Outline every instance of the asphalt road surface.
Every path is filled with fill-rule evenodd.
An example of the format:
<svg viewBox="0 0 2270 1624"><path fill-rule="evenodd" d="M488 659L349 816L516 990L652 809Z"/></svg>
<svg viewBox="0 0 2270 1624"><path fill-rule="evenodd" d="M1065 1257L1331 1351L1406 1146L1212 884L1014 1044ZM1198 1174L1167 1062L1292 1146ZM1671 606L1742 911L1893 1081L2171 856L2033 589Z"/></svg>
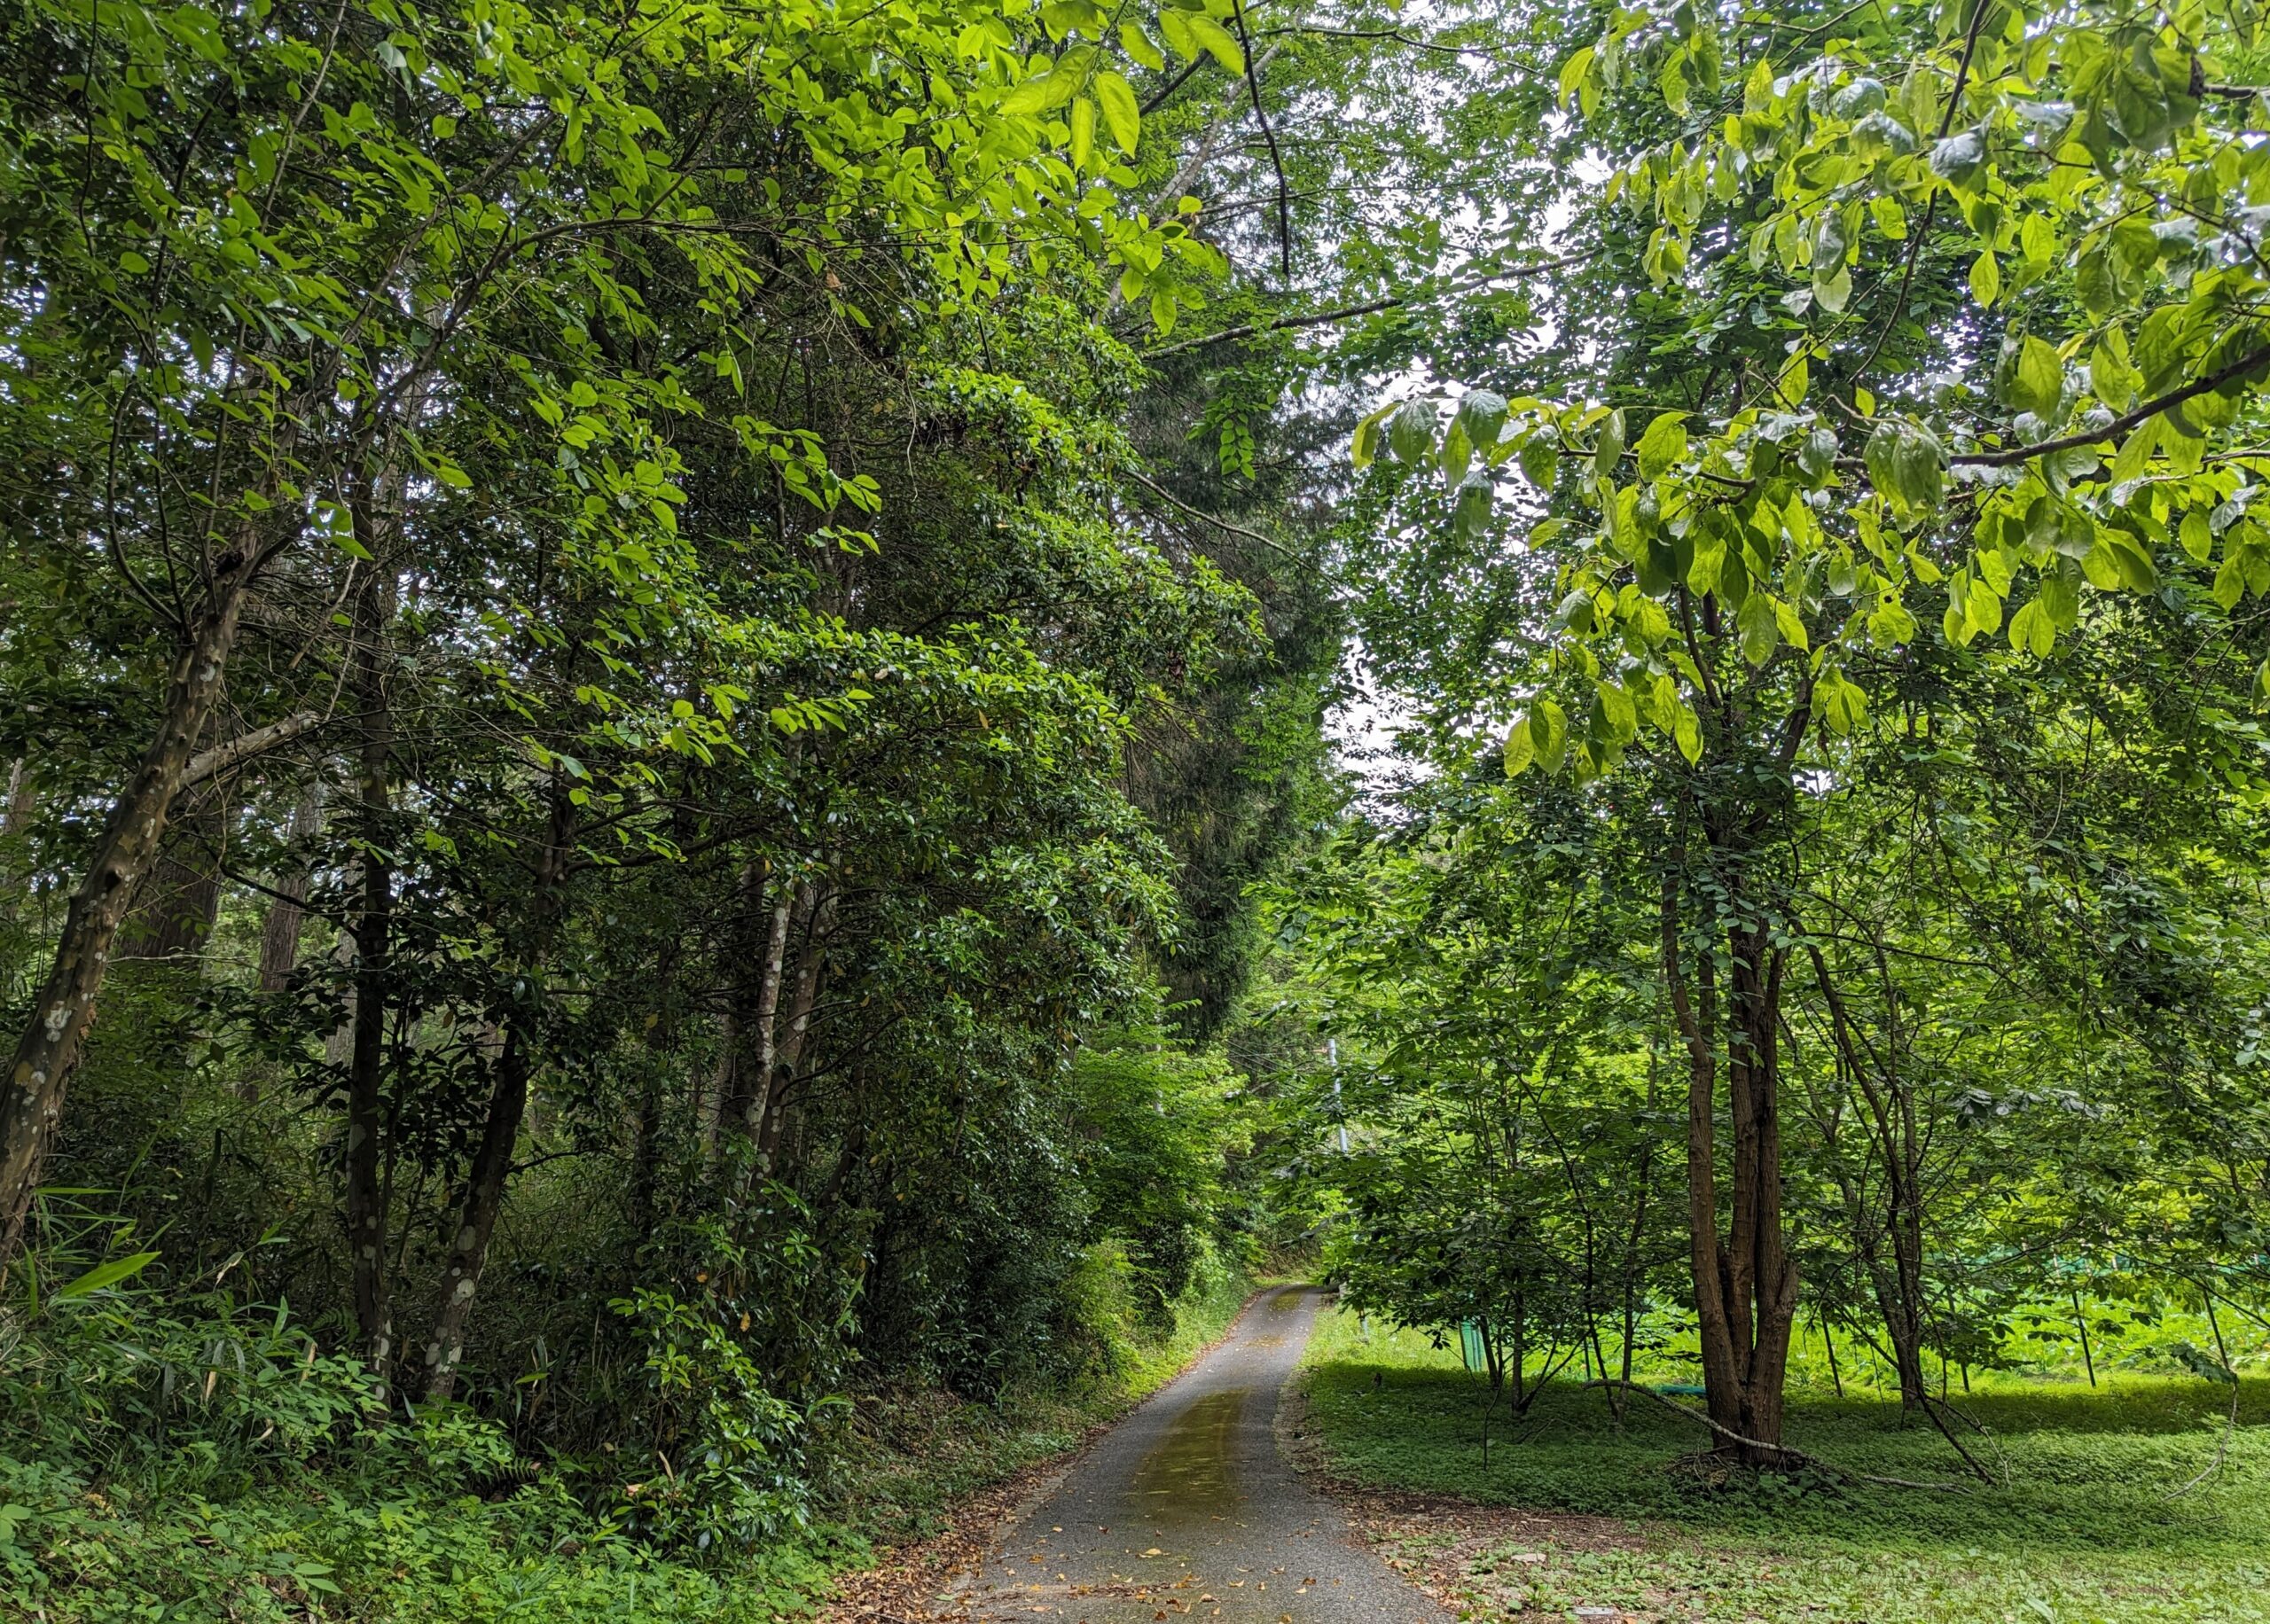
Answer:
<svg viewBox="0 0 2270 1624"><path fill-rule="evenodd" d="M1452 1615L1396 1575L1360 1544L1344 1514L1306 1485L1280 1456L1272 1430L1281 1387L1296 1365L1323 1292L1293 1286L1267 1293L1249 1306L1227 1339L1092 1446L1032 1511L1008 1525L981 1567L931 1604L934 1618L999 1621L1063 1618L1067 1624L1157 1624L1157 1620L1220 1620L1225 1624L1446 1624Z"/></svg>

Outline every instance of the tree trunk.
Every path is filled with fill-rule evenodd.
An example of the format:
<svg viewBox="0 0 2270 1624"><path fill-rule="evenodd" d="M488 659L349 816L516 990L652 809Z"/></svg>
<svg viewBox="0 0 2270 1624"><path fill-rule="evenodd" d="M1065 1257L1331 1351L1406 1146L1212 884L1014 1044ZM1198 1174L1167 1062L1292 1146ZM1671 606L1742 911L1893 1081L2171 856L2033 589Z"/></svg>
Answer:
<svg viewBox="0 0 2270 1624"><path fill-rule="evenodd" d="M194 769L184 772L156 860L136 891L133 904L120 928L113 955L114 963L171 967L177 974L159 973L147 980L192 994L201 977L203 955L217 921L222 883L221 864L235 809L235 781L192 783Z"/></svg>
<svg viewBox="0 0 2270 1624"><path fill-rule="evenodd" d="M811 1022L825 971L826 949L836 904L835 894L822 884L805 884L800 895L804 936L788 995L785 1029L779 1028L779 1011L775 1011L773 1026L781 1032L768 1058L767 1086L758 1109L751 1120L763 1169L770 1172L775 1165L791 1094L811 1034Z"/></svg>
<svg viewBox="0 0 2270 1624"><path fill-rule="evenodd" d="M309 888L309 874L304 863L278 876L276 886L278 895L271 901L264 920L256 986L262 994L283 992L295 966L305 919L304 905ZM321 827L321 801L317 787L310 785L295 807L289 827L289 838L294 844L310 839Z"/></svg>
<svg viewBox="0 0 2270 1624"><path fill-rule="evenodd" d="M18 1041L0 1094L0 1265L20 1245L45 1146L60 1116L67 1084L92 1014L120 928L139 886L155 864L184 769L214 714L244 607L250 567L242 566L213 580L208 598L170 668L158 726L136 769L114 803L83 878L71 898L49 972L32 1003L32 1019Z"/></svg>
<svg viewBox="0 0 2270 1624"><path fill-rule="evenodd" d="M1863 1233L1858 1247L1866 1264L1890 1342L1904 1410L1922 1409L1930 1395L1921 1359L1925 1326L1922 1183L1923 1159L1913 1088L1906 1083L1897 1019L1898 995L1878 949L1888 1014L1883 1047L1871 1044L1854 1023L1821 949L1813 944L1807 949L1828 1009L1841 1065L1864 1103L1875 1154L1884 1168L1887 1211L1884 1230L1891 1240L1892 1263L1885 1267L1875 1233ZM1867 1223L1858 1189L1847 1189L1856 1223Z"/></svg>
<svg viewBox="0 0 2270 1624"><path fill-rule="evenodd" d="M528 1101L529 1085L537 1058L536 1002L542 998L540 976L560 912L559 889L568 872L575 835L575 809L563 785L554 783L545 845L538 859L524 969L532 988L507 1016L504 1045L437 1299L427 1355L427 1402L445 1401L452 1398L467 1323L497 1222L507 1192L513 1157Z"/></svg>
<svg viewBox="0 0 2270 1624"><path fill-rule="evenodd" d="M646 1034L646 1064L639 1084L638 1097L632 1124L631 1168L627 1189L627 1206L634 1236L651 1236L658 1221L658 1198L664 1074L677 1050L677 991L680 964L680 944L675 937L663 941L656 963L658 1003Z"/></svg>
<svg viewBox="0 0 2270 1624"><path fill-rule="evenodd" d="M730 1042L726 1056L726 1083L719 1094L719 1121L754 1139L768 1095L777 1050L777 1015L796 889L784 883L769 910L765 907L771 864L755 863L744 871L743 902L737 933L746 960L753 956L757 976L753 988L745 980L738 985L728 1013L731 1020ZM716 1141L720 1152L724 1143L722 1131Z"/></svg>
<svg viewBox="0 0 2270 1624"><path fill-rule="evenodd" d="M516 1019L508 1025L480 1142L470 1169L458 1227L453 1236L426 1356L427 1373L425 1398L427 1403L448 1401L453 1395L466 1323L508 1184L511 1163L527 1104L533 1055L522 1020Z"/></svg>
<svg viewBox="0 0 2270 1624"><path fill-rule="evenodd" d="M1750 1466L1773 1467L1787 1463L1781 1446L1783 1390L1797 1295L1796 1274L1784 1244L1779 1123L1778 1026L1782 962L1760 928L1731 931L1725 1017L1731 1145L1728 1232L1719 1232L1716 1135L1718 979L1711 957L1699 960L1692 995L1681 966L1678 876L1668 871L1663 878L1662 953L1675 1019L1688 1052L1688 1176L1691 1277L1697 1317L1708 1414L1721 1431L1719 1448Z"/></svg>
<svg viewBox="0 0 2270 1624"><path fill-rule="evenodd" d="M391 952L395 870L389 853L392 832L391 772L394 741L385 664L386 638L394 611L393 579L385 562L391 553L365 501L356 503L356 526L371 559L356 600L351 623L350 677L358 718L355 822L360 895L352 930L354 963L347 1074L347 1136L344 1161L344 1193L358 1339L381 1402L387 1393L394 1354L389 1285L387 1270L387 1193L382 1170L386 1158L385 1043L392 995Z"/></svg>

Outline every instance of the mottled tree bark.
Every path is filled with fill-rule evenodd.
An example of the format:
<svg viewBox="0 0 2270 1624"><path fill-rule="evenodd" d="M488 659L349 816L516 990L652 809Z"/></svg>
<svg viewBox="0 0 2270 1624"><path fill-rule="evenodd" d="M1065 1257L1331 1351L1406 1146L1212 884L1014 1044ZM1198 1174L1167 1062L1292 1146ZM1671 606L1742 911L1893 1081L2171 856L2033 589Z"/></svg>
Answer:
<svg viewBox="0 0 2270 1624"><path fill-rule="evenodd" d="M167 825L187 767L217 707L245 604L251 566L241 563L216 576L168 673L156 731L113 805L85 873L70 900L51 964L33 1002L31 1020L18 1040L0 1091L0 1262L20 1244L47 1142L59 1119L66 1090L121 925L140 885L158 862Z"/></svg>

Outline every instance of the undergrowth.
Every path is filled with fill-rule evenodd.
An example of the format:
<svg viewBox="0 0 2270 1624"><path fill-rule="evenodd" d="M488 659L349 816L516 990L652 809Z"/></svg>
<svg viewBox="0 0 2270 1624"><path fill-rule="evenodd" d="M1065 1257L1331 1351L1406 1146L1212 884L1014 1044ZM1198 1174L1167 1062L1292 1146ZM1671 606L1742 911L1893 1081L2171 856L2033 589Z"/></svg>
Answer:
<svg viewBox="0 0 2270 1624"><path fill-rule="evenodd" d="M933 1388L865 1394L825 1453L811 1511L760 1539L731 1544L687 1529L664 1539L644 1506L687 1497L668 1465L521 1457L504 1427L460 1405L380 1424L353 1362L323 1352L286 1312L225 1313L210 1304L169 1306L122 1281L0 1324L0 1619L74 1624L135 1620L356 1620L377 1624L483 1624L513 1617L755 1624L807 1612L835 1573L866 1561L874 1545L926 1533L955 1497L1061 1450L1163 1381L1235 1316L1244 1281L1212 1261L1163 1316L1127 1311L1123 1268L1099 1261L1101 1298L1083 1309L1095 1355L1077 1379L1009 1386L990 1404L963 1403Z"/></svg>

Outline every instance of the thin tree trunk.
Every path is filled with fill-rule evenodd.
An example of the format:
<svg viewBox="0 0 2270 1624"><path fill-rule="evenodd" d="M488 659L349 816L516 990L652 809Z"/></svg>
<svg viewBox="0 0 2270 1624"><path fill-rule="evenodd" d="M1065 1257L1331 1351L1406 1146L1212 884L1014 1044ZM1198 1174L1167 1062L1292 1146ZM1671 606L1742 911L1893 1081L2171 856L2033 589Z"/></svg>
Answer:
<svg viewBox="0 0 2270 1624"><path fill-rule="evenodd" d="M31 1019L16 1043L0 1093L0 1265L4 1265L21 1239L45 1146L60 1118L65 1092L119 933L137 887L157 862L166 826L186 767L216 707L244 607L251 567L247 564L219 575L169 671L157 728L134 772L113 804L84 877L72 896L48 973L33 1001Z"/></svg>
<svg viewBox="0 0 2270 1624"><path fill-rule="evenodd" d="M1688 1054L1687 1169L1690 1270L1708 1413L1721 1426L1739 1431L1741 1424L1741 1378L1728 1306L1727 1284L1718 1238L1715 1138L1716 1053L1703 1023L1712 1004L1714 972L1706 956L1696 967L1696 997L1691 996L1681 964L1677 876L1665 872L1662 904L1662 949L1664 974L1675 1019Z"/></svg>
<svg viewBox="0 0 2270 1624"><path fill-rule="evenodd" d="M754 960L757 974L753 987L745 978L737 980L727 1007L716 1094L716 1115L709 1134L712 1159L723 1154L728 1128L754 1138L754 1116L763 1107L775 1046L775 1019L785 964L794 890L784 883L769 910L765 907L772 870L770 863L753 863L744 867L741 880L742 902L733 933L742 964Z"/></svg>
<svg viewBox="0 0 2270 1624"><path fill-rule="evenodd" d="M2088 1382L2093 1389L2097 1386L2086 1321L2077 1288L2070 1294Z"/></svg>
<svg viewBox="0 0 2270 1624"><path fill-rule="evenodd" d="M677 991L680 961L680 942L673 936L662 943L656 964L658 1004L646 1035L647 1063L641 1079L634 1122L630 1175L627 1194L633 1234L642 1236L652 1234L658 1218L659 1169L664 1074L677 1047Z"/></svg>
<svg viewBox="0 0 2270 1624"><path fill-rule="evenodd" d="M364 542L372 557L352 616L351 680L359 718L356 817L361 894L353 927L354 964L347 1087L347 1138L344 1160L346 1219L352 1259L353 1293L360 1346L382 1402L388 1389L394 1352L389 1286L386 1264L388 1201L381 1170L387 1155L384 1101L386 1030L390 1011L395 868L390 857L393 731L385 668L386 638L394 607L386 560L391 553ZM379 538L364 504L358 504L357 527Z"/></svg>
<svg viewBox="0 0 2270 1624"><path fill-rule="evenodd" d="M295 966L305 920L305 904L311 879L306 865L301 862L278 877L276 890L279 894L270 903L264 920L257 980L258 991L272 995L284 990ZM321 800L318 788L311 784L295 807L288 829L288 839L295 844L310 839L321 827Z"/></svg>
<svg viewBox="0 0 2270 1624"><path fill-rule="evenodd" d="M538 1042L528 1009L524 1005L511 1011L479 1144L467 1178L465 1198L440 1287L427 1355L427 1402L446 1401L453 1396L468 1321L497 1222L507 1192L513 1157L528 1105ZM559 890L568 872L575 836L575 809L563 786L554 784L545 845L537 864L525 967L530 979L536 979L546 957L560 911Z"/></svg>
<svg viewBox="0 0 2270 1624"><path fill-rule="evenodd" d="M508 1183L512 1159L525 1112L534 1056L523 1024L516 1019L507 1027L479 1144L468 1175L466 1194L442 1284L426 1358L427 1377L424 1400L429 1403L448 1401L453 1395L466 1324Z"/></svg>
<svg viewBox="0 0 2270 1624"><path fill-rule="evenodd" d="M768 1058L767 1087L759 1110L753 1120L762 1166L769 1173L774 1167L792 1091L811 1034L811 1020L825 973L826 949L836 904L834 891L810 883L802 889L803 939L789 996L785 1028Z"/></svg>
<svg viewBox="0 0 2270 1624"><path fill-rule="evenodd" d="M382 1401L389 1389L395 1350L386 1250L395 1159L385 1104L386 1036L395 990L393 964L395 874L392 791L396 742L388 642L398 607L399 558L410 480L404 449L390 431L377 458L364 462L350 489L350 519L364 558L350 621L349 677L357 714L356 822L361 894L354 925L353 1004L349 1041L345 1192L357 1322L364 1357ZM431 394L429 375L414 383L405 399L402 423L417 424Z"/></svg>

